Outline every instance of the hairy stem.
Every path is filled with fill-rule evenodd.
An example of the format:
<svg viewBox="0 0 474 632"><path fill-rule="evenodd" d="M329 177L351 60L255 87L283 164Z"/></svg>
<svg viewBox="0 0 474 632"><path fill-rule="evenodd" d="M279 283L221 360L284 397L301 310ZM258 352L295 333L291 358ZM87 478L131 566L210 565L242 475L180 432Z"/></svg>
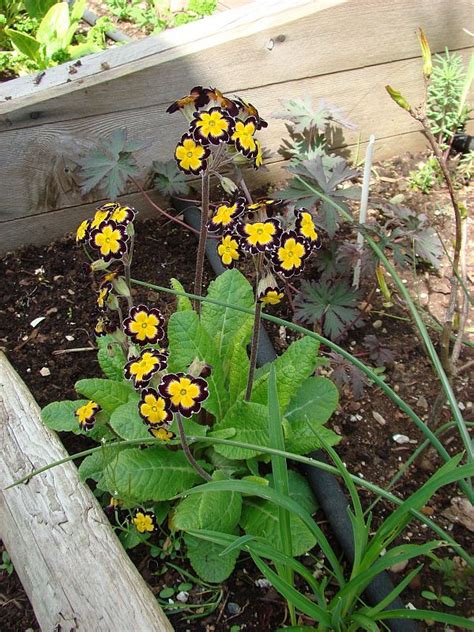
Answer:
<svg viewBox="0 0 474 632"><path fill-rule="evenodd" d="M181 445L186 458L191 466L196 472L202 478L207 481L211 481L212 477L199 465L192 454L186 439L186 437L182 420L180 413L176 413L177 424L178 428Z"/></svg>
<svg viewBox="0 0 474 632"><path fill-rule="evenodd" d="M194 293L198 296L202 295L203 274L205 255L205 248L207 236L207 226L209 210L209 191L210 179L209 174L206 169L202 176L202 199L201 222L199 234L199 239L196 266L194 285ZM201 306L200 301L195 301L195 310L200 313Z"/></svg>

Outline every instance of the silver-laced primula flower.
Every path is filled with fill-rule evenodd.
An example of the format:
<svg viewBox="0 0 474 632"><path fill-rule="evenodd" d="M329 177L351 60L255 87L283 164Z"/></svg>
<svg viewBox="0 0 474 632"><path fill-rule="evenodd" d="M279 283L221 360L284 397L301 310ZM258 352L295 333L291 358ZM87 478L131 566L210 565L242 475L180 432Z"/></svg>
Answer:
<svg viewBox="0 0 474 632"><path fill-rule="evenodd" d="M207 383L205 379L180 372L175 374L171 373L163 376L158 389L163 398L170 402L170 407L173 412L178 412L185 417L190 417L194 414L200 411L202 402L209 396L208 387Z"/></svg>
<svg viewBox="0 0 474 632"><path fill-rule="evenodd" d="M132 519L132 523L135 527L138 532L143 534L150 533L154 532L157 528L155 515L151 511L147 511L137 510L134 515Z"/></svg>
<svg viewBox="0 0 474 632"><path fill-rule="evenodd" d="M94 328L94 333L96 337L106 336L107 332L107 325L109 324L107 319L102 316L101 315L98 319Z"/></svg>
<svg viewBox="0 0 474 632"><path fill-rule="evenodd" d="M235 122L233 118L228 115L225 111L218 107L214 107L207 111L195 112L193 121L190 126L190 132L196 141L204 145L213 144L217 145L221 143L228 143L231 135L234 129Z"/></svg>
<svg viewBox="0 0 474 632"><path fill-rule="evenodd" d="M321 248L321 241L314 222L313 217L310 212L305 209L297 209L295 212L296 219L295 228L296 232L302 237L307 240L312 248Z"/></svg>
<svg viewBox="0 0 474 632"><path fill-rule="evenodd" d="M233 204L229 204L225 203L218 206L208 223L208 228L209 232L216 233L230 230L244 213L246 208L246 203L245 198L238 196Z"/></svg>
<svg viewBox="0 0 474 632"><path fill-rule="evenodd" d="M130 308L128 317L124 319L123 324L124 333L134 342L140 345L155 344L164 337L164 318L158 308L149 308L143 304Z"/></svg>
<svg viewBox="0 0 474 632"><path fill-rule="evenodd" d="M237 231L241 236L244 249L253 254L258 254L259 252L272 251L278 243L282 231L280 224L276 219L269 219L262 222L249 222L243 223L237 226Z"/></svg>
<svg viewBox="0 0 474 632"><path fill-rule="evenodd" d="M268 126L268 124L265 120L261 118L257 109L257 108L240 97L238 97L235 101L239 109L239 113L243 114L243 118L253 117L256 122L256 129L259 130Z"/></svg>
<svg viewBox="0 0 474 632"><path fill-rule="evenodd" d="M185 173L198 175L207 169L207 159L210 154L210 150L208 146L204 146L188 134L184 134L182 137L175 150L175 156L179 169Z"/></svg>
<svg viewBox="0 0 474 632"><path fill-rule="evenodd" d="M173 416L171 409L169 400L163 397L153 388L147 388L142 390L138 407L139 413L146 425L150 428L154 428L155 429L172 422Z"/></svg>
<svg viewBox="0 0 474 632"><path fill-rule="evenodd" d="M101 207L99 207L93 217L90 224L90 230L93 230L99 228L103 222L110 218L110 209L104 209Z"/></svg>
<svg viewBox="0 0 474 632"><path fill-rule="evenodd" d="M84 243L88 240L89 236L90 226L90 220L86 219L78 226L76 233L76 243L80 244Z"/></svg>
<svg viewBox="0 0 474 632"><path fill-rule="evenodd" d="M254 158L258 153L258 149L254 135L257 128L256 125L256 120L254 117L250 117L243 121L237 120L235 124L235 129L231 137L231 141L233 141L237 150L248 158Z"/></svg>
<svg viewBox="0 0 474 632"><path fill-rule="evenodd" d="M145 349L140 355L132 358L127 362L124 368L124 372L125 378L133 381L136 388L143 388L147 386L153 376L159 371L166 369L167 365L167 355L158 351L151 349Z"/></svg>
<svg viewBox="0 0 474 632"><path fill-rule="evenodd" d="M306 240L292 231L286 231L281 234L279 246L272 252L272 260L274 271L280 274L287 278L299 273L303 270L304 264L306 259L310 253L310 249Z"/></svg>
<svg viewBox="0 0 474 632"><path fill-rule="evenodd" d="M110 219L120 225L127 225L135 219L136 215L136 211L132 207L119 205L110 213Z"/></svg>
<svg viewBox="0 0 474 632"><path fill-rule="evenodd" d="M219 256L223 265L227 268L232 268L239 259L240 259L241 255L240 239L229 233L225 233L222 237L217 249Z"/></svg>
<svg viewBox="0 0 474 632"><path fill-rule="evenodd" d="M120 259L127 251L127 246L128 236L125 229L125 226L116 224L113 220L108 220L101 223L98 228L91 231L89 243L91 247L99 251L100 256L104 261L108 261L112 259Z"/></svg>
<svg viewBox="0 0 474 632"><path fill-rule="evenodd" d="M101 407L94 400L89 400L87 403L80 407L75 411L75 415L78 421L78 423L81 429L86 431L90 430L94 427L96 416L101 409Z"/></svg>

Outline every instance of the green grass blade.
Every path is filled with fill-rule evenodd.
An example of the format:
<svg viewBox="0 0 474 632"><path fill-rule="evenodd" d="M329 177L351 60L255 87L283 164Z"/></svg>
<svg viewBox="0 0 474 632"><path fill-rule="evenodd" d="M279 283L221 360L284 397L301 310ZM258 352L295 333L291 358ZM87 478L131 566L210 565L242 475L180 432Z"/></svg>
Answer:
<svg viewBox="0 0 474 632"><path fill-rule="evenodd" d="M326 612L316 604L303 595L285 580L277 575L259 556L251 552L251 556L254 562L259 569L271 583L274 588L290 603L290 602L299 610L324 625L329 626L330 620L327 612Z"/></svg>
<svg viewBox="0 0 474 632"><path fill-rule="evenodd" d="M474 630L474 621L463 617L437 611L425 610L397 609L395 610L387 610L381 612L374 616L377 620L394 619L410 619L424 621L430 620L455 626L465 630Z"/></svg>
<svg viewBox="0 0 474 632"><path fill-rule="evenodd" d="M280 410L278 396L276 374L274 364L271 364L268 383L268 405L269 421L268 425L269 437L269 446L278 450L285 450L285 445L282 427ZM271 459L274 487L277 492L284 496L289 497L289 484L286 458L278 455L272 455ZM290 519L290 515L286 509L279 505L278 510L280 536L284 553L291 557L292 555L292 541ZM276 566L279 575L284 578L290 586L294 586L294 579L292 569L280 564ZM289 612L292 625L296 625L296 618L294 606L292 602L288 601Z"/></svg>
<svg viewBox="0 0 474 632"><path fill-rule="evenodd" d="M410 583L415 576L419 574L423 567L423 564L422 563L405 576L401 582L395 586L393 590L387 595L373 608L363 609L363 614L371 617L381 611L392 603L403 591Z"/></svg>

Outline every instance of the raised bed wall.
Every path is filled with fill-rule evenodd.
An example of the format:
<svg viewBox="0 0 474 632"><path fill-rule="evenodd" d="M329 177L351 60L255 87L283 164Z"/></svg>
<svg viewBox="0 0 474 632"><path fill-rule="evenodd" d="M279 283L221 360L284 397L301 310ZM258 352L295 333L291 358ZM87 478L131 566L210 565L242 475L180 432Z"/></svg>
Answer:
<svg viewBox="0 0 474 632"><path fill-rule="evenodd" d="M28 243L43 244L75 228L79 221L90 215L102 195L93 193L84 201L79 190L76 161L117 127L127 127L130 137L147 143L138 155L144 172L153 160L170 158L176 142L184 130L184 120L179 115L169 116L165 111L169 103L186 93L194 85L213 85L228 93L238 93L257 106L265 119L280 108L279 99L310 95L316 103L320 97L339 107L358 128L354 131L346 131L338 144L362 155L370 133L377 135L376 160L425 148L425 142L415 122L389 99L383 86L388 83L398 88L414 104L421 102L423 87L416 30L420 25L427 33L433 52L442 52L446 46L461 53L468 60L474 40L466 31L472 19L472 0L282 0L268 2L264 0L233 9L172 31L83 59L78 67L70 63L49 70L42 76L21 78L2 85L0 95L0 250L4 252ZM275 153L266 172L251 175L259 182L282 179L284 163L276 152L286 128L281 120L270 120L269 127L261 132L262 142ZM131 187L122 200L148 213L152 210Z"/></svg>

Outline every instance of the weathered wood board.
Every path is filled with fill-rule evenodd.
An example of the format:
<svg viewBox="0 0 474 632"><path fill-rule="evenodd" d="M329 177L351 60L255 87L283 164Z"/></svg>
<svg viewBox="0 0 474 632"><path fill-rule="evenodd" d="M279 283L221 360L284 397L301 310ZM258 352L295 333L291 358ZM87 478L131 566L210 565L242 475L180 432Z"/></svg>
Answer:
<svg viewBox="0 0 474 632"><path fill-rule="evenodd" d="M379 159L426 146L415 122L389 99L384 87L387 82L400 89L413 104L421 101L423 90L416 27L422 25L435 52L447 46L469 58L473 39L463 29L470 23L472 0L458 0L448 3L443 0L399 0L395 3L383 0L280 0L255 2L157 36L84 59L71 75L71 64L48 70L37 86L31 77L17 80L0 88L0 232L0 250L15 248L25 237L44 242L43 226L72 229L85 213L80 211L102 197L97 191L82 199L76 162L116 128L127 128L130 137L144 142L145 147L137 153L144 175L154 159L167 160L186 126L182 117L164 112L169 103L186 93L193 84L214 85L229 93L239 93L256 105L271 125L259 135L265 146L275 153L285 132L284 122L269 117L281 108L279 99L310 95L315 103L320 97L339 108L358 128L354 131L346 130L338 145L352 147L365 143L372 132L379 139ZM281 175L277 153L270 161L269 180ZM58 224L45 217L50 214L60 220ZM132 184L126 193L133 194L136 189Z"/></svg>
<svg viewBox="0 0 474 632"><path fill-rule="evenodd" d="M39 624L44 632L59 630L63 632L126 632L136 630L143 632L172 632L172 627L146 584L122 547L91 490L80 481L76 467L69 462L38 475L25 484L7 489L16 480L36 469L66 457L67 453L56 435L43 426L39 414L39 409L31 394L4 356L0 351L0 431L2 448L0 452L0 534L35 612Z"/></svg>

